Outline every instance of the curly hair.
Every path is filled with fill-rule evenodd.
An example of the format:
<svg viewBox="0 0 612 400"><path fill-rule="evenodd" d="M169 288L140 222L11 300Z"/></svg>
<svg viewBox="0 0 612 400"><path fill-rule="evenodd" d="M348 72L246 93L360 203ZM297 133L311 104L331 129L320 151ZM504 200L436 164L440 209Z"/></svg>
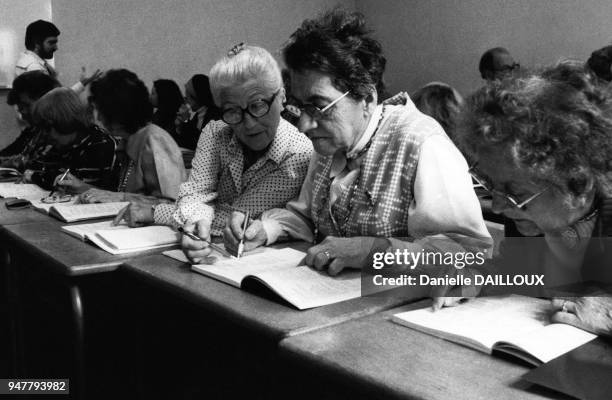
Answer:
<svg viewBox="0 0 612 400"><path fill-rule="evenodd" d="M363 15L356 13L349 13L339 9L334 9L315 19L305 20L302 24L291 36L283 51L284 60L288 68L295 71L314 70L331 76L334 86L341 91L350 91L350 96L357 100L367 97L374 86L379 94L379 99L383 97L385 87L383 77L387 58L383 56L381 44L370 36L371 32L366 26Z"/></svg>
<svg viewBox="0 0 612 400"><path fill-rule="evenodd" d="M108 70L102 77L91 84L91 100L104 119L110 124L117 124L122 127L131 134L134 133L151 121L153 113L153 108L150 101L148 89L135 73L125 69Z"/></svg>
<svg viewBox="0 0 612 400"><path fill-rule="evenodd" d="M481 152L503 152L509 154L517 166L534 174L537 178L578 195L586 193L592 178L599 193L607 196L612 195L612 99L612 93L586 70L585 66L574 61L565 61L526 76L510 78L484 87L468 98L458 126L457 139L469 159Z"/></svg>

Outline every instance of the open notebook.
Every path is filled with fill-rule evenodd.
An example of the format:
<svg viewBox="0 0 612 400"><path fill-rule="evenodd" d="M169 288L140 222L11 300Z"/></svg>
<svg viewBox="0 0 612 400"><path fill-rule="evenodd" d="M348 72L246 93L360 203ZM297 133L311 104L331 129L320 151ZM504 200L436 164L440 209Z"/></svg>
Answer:
<svg viewBox="0 0 612 400"><path fill-rule="evenodd" d="M130 202L114 202L110 203L78 204L69 204L61 203L52 205L48 211L49 215L53 216L63 221L68 223L93 219L113 217L117 215L121 209L128 205Z"/></svg>
<svg viewBox="0 0 612 400"><path fill-rule="evenodd" d="M569 325L550 323L550 317L554 311L551 306L550 301L541 299L515 295L497 297L483 297L474 299L455 307L450 307L434 312L430 307L396 314L391 318L395 322L426 333L490 354L494 351L506 353L521 359L535 366L545 363L595 338L595 335Z"/></svg>
<svg viewBox="0 0 612 400"><path fill-rule="evenodd" d="M94 223L65 226L61 228L64 232L81 239L90 241L102 249L112 254L122 254L162 248L174 245L180 242L180 234L167 226L151 226L136 228L130 228L126 225L112 226L111 220Z"/></svg>
<svg viewBox="0 0 612 400"><path fill-rule="evenodd" d="M263 248L260 252L247 253L239 259L232 257L225 257L217 253L212 254L218 260L212 265L192 265L192 270L239 288L243 286L247 280L255 281L267 287L300 310L322 306L360 297L361 293L361 286L360 273L356 271L343 272L337 277L331 277L325 272L320 272L305 266L298 266L305 256L304 252L289 248L278 249L272 248ZM180 250L163 252L163 254L181 261L188 261Z"/></svg>
<svg viewBox="0 0 612 400"><path fill-rule="evenodd" d="M35 200L39 201L43 198L49 195L50 191L43 189L37 185L33 184L18 184L11 182L0 182L0 196L6 198L18 198L25 199L30 201Z"/></svg>

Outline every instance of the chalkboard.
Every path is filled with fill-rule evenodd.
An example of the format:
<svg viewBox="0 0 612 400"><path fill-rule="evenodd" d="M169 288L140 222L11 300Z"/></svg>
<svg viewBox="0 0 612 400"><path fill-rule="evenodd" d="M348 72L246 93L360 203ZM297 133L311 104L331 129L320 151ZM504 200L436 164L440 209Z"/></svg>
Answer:
<svg viewBox="0 0 612 400"><path fill-rule="evenodd" d="M52 15L52 7L51 0L0 0L0 88L9 88L14 78L14 68L20 54L25 48L24 42L25 38L25 31L28 24L36 20L41 19L51 21Z"/></svg>

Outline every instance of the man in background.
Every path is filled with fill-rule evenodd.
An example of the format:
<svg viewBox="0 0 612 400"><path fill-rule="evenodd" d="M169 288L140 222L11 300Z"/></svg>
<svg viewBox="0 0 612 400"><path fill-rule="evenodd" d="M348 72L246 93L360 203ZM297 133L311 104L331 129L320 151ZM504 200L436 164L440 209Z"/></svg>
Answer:
<svg viewBox="0 0 612 400"><path fill-rule="evenodd" d="M54 53L58 48L58 37L60 33L59 29L52 23L44 20L37 20L27 26L25 38L25 45L26 49L21 55L15 67L15 75L18 76L25 72L32 71L42 71L53 78L57 78L57 73L54 68L48 61L52 59Z"/></svg>
<svg viewBox="0 0 612 400"><path fill-rule="evenodd" d="M25 44L26 50L22 53L15 66L15 76L17 77L25 72L34 71L40 71L55 79L58 79L58 74L51 62L54 54L58 49L58 37L60 33L59 29L52 23L44 20L38 20L29 24L26 29L25 40ZM83 66L80 81L73 85L72 89L78 93L82 92L86 85L101 75L99 69L90 76L86 76L86 72Z"/></svg>
<svg viewBox="0 0 612 400"><path fill-rule="evenodd" d="M502 79L521 67L515 61L507 49L501 47L498 47L487 50L481 57L479 65L479 70L482 78L488 81L493 81Z"/></svg>
<svg viewBox="0 0 612 400"><path fill-rule="evenodd" d="M597 50L593 52L587 62L588 67L601 79L609 82L612 81L612 45L610 45Z"/></svg>

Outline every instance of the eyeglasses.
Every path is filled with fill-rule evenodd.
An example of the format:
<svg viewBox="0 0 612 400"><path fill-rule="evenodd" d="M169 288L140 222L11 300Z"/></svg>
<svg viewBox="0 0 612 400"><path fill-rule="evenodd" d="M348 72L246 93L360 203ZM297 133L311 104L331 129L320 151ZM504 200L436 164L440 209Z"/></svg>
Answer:
<svg viewBox="0 0 612 400"><path fill-rule="evenodd" d="M228 124L238 124L242 122L244 118L244 114L247 113L254 118L260 118L268 114L272 103L280 92L279 88L270 99L259 99L248 104L246 108L234 107L223 110L222 115L222 120Z"/></svg>
<svg viewBox="0 0 612 400"><path fill-rule="evenodd" d="M63 203L70 202L72 199L72 195L68 194L56 194L52 192L50 195L41 199L41 202L47 204Z"/></svg>
<svg viewBox="0 0 612 400"><path fill-rule="evenodd" d="M493 187L492 183L485 178L481 176L479 176L475 169L476 165L473 165L468 171L474 180L484 188L485 190L493 195L497 195L505 199L509 203L513 206L520 210L524 210L527 205L547 191L549 188L549 186L538 192L530 196L526 199L521 202L516 199L512 196L508 194L495 189Z"/></svg>
<svg viewBox="0 0 612 400"><path fill-rule="evenodd" d="M329 110L335 105L342 99L348 95L351 91L346 91L346 92L334 100L326 106L322 108L320 108L312 104L304 104L300 106L293 104L299 111L298 117L302 116L302 112L304 112L314 119L321 119L325 117L325 113Z"/></svg>

